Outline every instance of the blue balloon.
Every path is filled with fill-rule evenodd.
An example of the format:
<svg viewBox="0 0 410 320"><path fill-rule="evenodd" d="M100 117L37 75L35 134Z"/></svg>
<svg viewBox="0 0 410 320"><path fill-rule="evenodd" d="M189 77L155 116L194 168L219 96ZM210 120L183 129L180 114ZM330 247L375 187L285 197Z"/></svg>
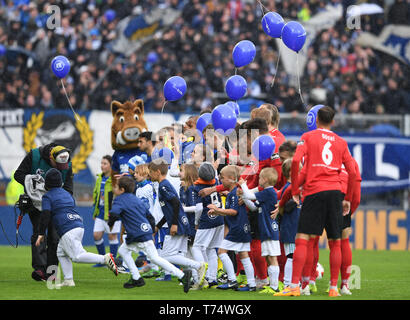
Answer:
<svg viewBox="0 0 410 320"><path fill-rule="evenodd" d="M181 99L184 95L186 91L187 86L185 81L182 77L178 76L174 76L170 78L165 82L163 92L164 90L164 96L166 100L171 101L175 101Z"/></svg>
<svg viewBox="0 0 410 320"><path fill-rule="evenodd" d="M229 135L233 131L235 127L237 122L237 118L234 110L229 106L225 104L221 104L216 106L212 112L211 116L212 122L214 129L219 131L222 135Z"/></svg>
<svg viewBox="0 0 410 320"><path fill-rule="evenodd" d="M158 58L158 54L154 51L152 51L148 53L147 57L147 61L151 63L155 63L157 62L159 57Z"/></svg>
<svg viewBox="0 0 410 320"><path fill-rule="evenodd" d="M247 91L247 83L245 79L241 76L239 75L235 75L230 77L227 81L225 85L225 91L228 96L231 100L237 101L245 95Z"/></svg>
<svg viewBox="0 0 410 320"><path fill-rule="evenodd" d="M323 107L325 105L314 105L309 111L307 115L306 122L309 131L311 131L317 129L316 121L317 117L317 113L319 109Z"/></svg>
<svg viewBox="0 0 410 320"><path fill-rule="evenodd" d="M0 45L0 56L1 56L5 55L7 50L5 46L1 44Z"/></svg>
<svg viewBox="0 0 410 320"><path fill-rule="evenodd" d="M167 147L164 147L160 149L155 148L152 153L151 156L152 161L154 161L166 163L167 163L169 166L174 158L174 154L172 150Z"/></svg>
<svg viewBox="0 0 410 320"><path fill-rule="evenodd" d="M60 55L61 56L57 56L52 60L51 64L51 68L54 74L59 78L63 78L69 73L70 69L70 63L68 59L64 56Z"/></svg>
<svg viewBox="0 0 410 320"><path fill-rule="evenodd" d="M256 48L254 44L250 41L248 40L243 40L239 42L235 45L235 46L232 53L234 64L237 68L247 65L252 62L256 54Z"/></svg>
<svg viewBox="0 0 410 320"><path fill-rule="evenodd" d="M229 101L224 104L231 106L229 107L232 107L235 112L236 116L239 116L240 112L240 109L238 103L237 103L233 101Z"/></svg>
<svg viewBox="0 0 410 320"><path fill-rule="evenodd" d="M198 119L196 125L196 129L200 131L202 134L202 132L209 123L211 123L211 113L203 113Z"/></svg>
<svg viewBox="0 0 410 320"><path fill-rule="evenodd" d="M253 143L252 146L252 154L260 161L266 160L270 158L274 152L275 148L275 143L273 139L270 135L262 135L258 137L257 137Z"/></svg>
<svg viewBox="0 0 410 320"><path fill-rule="evenodd" d="M116 16L116 14L115 10L111 9L107 9L109 10L105 11L104 15L107 21L110 22L114 20Z"/></svg>
<svg viewBox="0 0 410 320"><path fill-rule="evenodd" d="M263 17L261 23L263 31L269 36L273 38L281 38L282 32L282 30L285 24L285 22L281 15L275 12L267 12Z"/></svg>
<svg viewBox="0 0 410 320"><path fill-rule="evenodd" d="M298 53L300 51L304 44L306 40L306 32L303 26L298 22L294 21L289 21L291 22L286 23L282 30L282 39L286 46L292 50Z"/></svg>

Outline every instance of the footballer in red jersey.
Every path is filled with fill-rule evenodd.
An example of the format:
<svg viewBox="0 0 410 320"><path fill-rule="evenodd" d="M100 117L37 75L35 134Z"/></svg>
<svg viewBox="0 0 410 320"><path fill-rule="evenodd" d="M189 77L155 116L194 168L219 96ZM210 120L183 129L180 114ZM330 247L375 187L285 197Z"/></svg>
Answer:
<svg viewBox="0 0 410 320"><path fill-rule="evenodd" d="M353 158L350 154L346 141L330 130L335 113L334 109L327 107L323 107L318 111L317 120L317 129L303 134L292 161L291 175L292 185L292 194L295 202L299 203L300 199L299 176L299 169L300 161L304 158L305 180L303 187L304 201L302 205L295 244L296 246L294 254L292 281L290 287L275 295L284 295L295 296L300 295L299 282L303 269L312 270L313 254L313 239L322 234L325 228L328 237L330 252L330 285L329 296L338 296L337 284L339 271L341 266L341 239L343 215L349 214L355 176L355 170ZM343 163L348 173L348 184L347 193L344 199L341 190L340 172Z"/></svg>

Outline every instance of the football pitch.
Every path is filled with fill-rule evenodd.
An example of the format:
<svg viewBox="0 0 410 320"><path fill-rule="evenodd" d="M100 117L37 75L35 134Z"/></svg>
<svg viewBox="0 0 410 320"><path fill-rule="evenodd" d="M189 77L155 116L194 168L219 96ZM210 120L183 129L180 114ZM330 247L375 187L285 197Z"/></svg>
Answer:
<svg viewBox="0 0 410 320"><path fill-rule="evenodd" d="M323 279L317 281L318 292L310 296L292 297L276 297L255 292L246 292L224 291L216 289L209 289L185 293L175 277L169 282L158 282L153 279L146 279L146 286L130 289L123 289L123 283L129 279L129 274L119 274L116 278L112 272L105 268L94 268L87 264L74 264L74 273L75 287L64 287L60 289L54 289L45 282L37 282L31 279L31 248L27 246L21 246L16 249L9 246L0 246L0 269L0 300L7 300L238 300L326 300L330 299L349 300L410 300L410 251L367 251L357 250L353 251L353 260L356 289L352 290L353 295L334 298L328 298L326 291L329 279L328 250L321 249L319 262L325 267L325 273ZM95 247L85 247L89 252L96 252Z"/></svg>

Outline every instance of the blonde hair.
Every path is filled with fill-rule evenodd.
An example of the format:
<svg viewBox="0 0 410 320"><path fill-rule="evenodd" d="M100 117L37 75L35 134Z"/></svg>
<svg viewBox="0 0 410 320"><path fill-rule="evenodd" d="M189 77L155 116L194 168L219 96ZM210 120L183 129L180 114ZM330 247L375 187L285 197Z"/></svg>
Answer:
<svg viewBox="0 0 410 320"><path fill-rule="evenodd" d="M277 182L278 178L278 174L276 170L274 168L270 167L266 167L261 170L260 175L261 176L266 179L270 186L274 186Z"/></svg>
<svg viewBox="0 0 410 320"><path fill-rule="evenodd" d="M180 167L182 167L185 173L183 178L180 180L185 182L184 186L184 190L186 191L188 187L193 185L195 181L199 178L198 174L198 170L194 164L184 164Z"/></svg>
<svg viewBox="0 0 410 320"><path fill-rule="evenodd" d="M148 164L140 164L136 166L134 170L134 173L136 173L141 176L148 177L149 175L149 171Z"/></svg>
<svg viewBox="0 0 410 320"><path fill-rule="evenodd" d="M280 120L279 110L278 109L275 105L267 103L264 103L258 108L267 109L270 111L271 111L271 117L269 120L269 122L273 127L278 128Z"/></svg>
<svg viewBox="0 0 410 320"><path fill-rule="evenodd" d="M240 176L240 172L238 167L233 165L228 165L224 167L221 169L220 174L231 178L236 182L238 181Z"/></svg>

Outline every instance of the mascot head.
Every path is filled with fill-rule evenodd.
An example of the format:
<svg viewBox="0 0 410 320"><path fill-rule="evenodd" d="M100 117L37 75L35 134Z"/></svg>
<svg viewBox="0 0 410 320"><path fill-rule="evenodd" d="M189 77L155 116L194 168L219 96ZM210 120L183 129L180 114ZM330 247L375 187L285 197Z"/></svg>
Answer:
<svg viewBox="0 0 410 320"><path fill-rule="evenodd" d="M138 99L133 102L129 101L122 103L114 100L111 104L111 111L113 116L113 120L111 130L111 142L113 150L123 150L137 148L139 134L147 130L147 126L144 117L144 104L142 99Z"/></svg>

